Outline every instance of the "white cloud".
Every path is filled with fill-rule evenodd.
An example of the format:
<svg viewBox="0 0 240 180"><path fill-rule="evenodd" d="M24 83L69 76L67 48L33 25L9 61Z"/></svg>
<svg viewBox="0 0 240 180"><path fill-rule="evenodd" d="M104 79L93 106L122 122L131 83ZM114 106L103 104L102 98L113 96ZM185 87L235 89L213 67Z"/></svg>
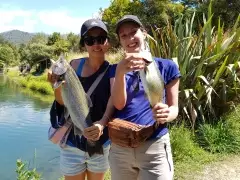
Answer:
<svg viewBox="0 0 240 180"><path fill-rule="evenodd" d="M16 29L24 31L33 31L34 27L34 26L37 22L36 20L32 19L32 15L33 13L32 11L16 10L11 10L1 9L0 7L0 15L1 19L0 24L0 32L1 32L9 30Z"/></svg>
<svg viewBox="0 0 240 180"><path fill-rule="evenodd" d="M63 10L57 10L53 11L43 11L38 13L38 16L39 20L44 26L56 29L56 31L61 31L62 33L71 32L79 33L80 32L80 28L82 24L88 17L74 17L70 16L68 12Z"/></svg>
<svg viewBox="0 0 240 180"><path fill-rule="evenodd" d="M55 31L63 33L74 32L74 33L78 33L80 32L80 28L83 22L90 17L79 17L81 16L75 17L71 16L69 12L65 10L59 9L61 10L55 10L49 11L51 10L44 11L28 10L24 10L17 8L11 9L4 7L4 8L0 6L0 18L1 16L0 25L0 32L2 32L11 30L16 29L28 32L40 32L51 33Z"/></svg>

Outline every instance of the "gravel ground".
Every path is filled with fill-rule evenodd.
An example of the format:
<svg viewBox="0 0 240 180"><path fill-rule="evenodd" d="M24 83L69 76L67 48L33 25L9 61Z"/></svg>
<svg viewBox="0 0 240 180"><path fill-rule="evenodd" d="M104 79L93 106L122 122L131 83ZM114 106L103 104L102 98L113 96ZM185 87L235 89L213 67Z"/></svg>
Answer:
<svg viewBox="0 0 240 180"><path fill-rule="evenodd" d="M228 158L221 161L215 162L211 164L206 166L202 172L195 177L194 177L190 179L201 180L240 180L240 156L231 156L233 157L228 157Z"/></svg>

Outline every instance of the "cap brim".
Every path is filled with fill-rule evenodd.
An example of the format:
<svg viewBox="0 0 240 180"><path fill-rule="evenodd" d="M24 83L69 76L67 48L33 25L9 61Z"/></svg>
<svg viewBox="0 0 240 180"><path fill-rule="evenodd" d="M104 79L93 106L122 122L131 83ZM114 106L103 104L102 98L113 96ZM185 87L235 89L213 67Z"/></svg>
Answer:
<svg viewBox="0 0 240 180"><path fill-rule="evenodd" d="M108 31L102 27L97 26L93 26L91 27L86 31L82 34L82 37L86 35L88 32L90 30L94 28L99 28L103 30L103 31L107 33L105 34L108 34Z"/></svg>
<svg viewBox="0 0 240 180"><path fill-rule="evenodd" d="M116 29L116 33L118 34L119 29L121 25L127 22L133 22L137 24L141 27L142 25L137 21L130 18L125 18L127 19L124 19L119 22L118 23Z"/></svg>

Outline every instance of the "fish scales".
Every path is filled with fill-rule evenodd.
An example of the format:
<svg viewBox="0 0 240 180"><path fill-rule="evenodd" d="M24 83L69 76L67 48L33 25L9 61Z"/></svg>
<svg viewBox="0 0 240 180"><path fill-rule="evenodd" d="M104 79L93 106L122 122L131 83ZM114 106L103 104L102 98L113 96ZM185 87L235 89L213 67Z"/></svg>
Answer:
<svg viewBox="0 0 240 180"><path fill-rule="evenodd" d="M140 53L144 53L143 55L147 63L145 68L140 70L139 72L140 74L140 78L142 82L145 93L150 103L151 107L153 107L158 103L163 101L164 91L164 81L160 72L158 66L156 62L153 58L150 51L149 46L147 45L145 50L144 50Z"/></svg>

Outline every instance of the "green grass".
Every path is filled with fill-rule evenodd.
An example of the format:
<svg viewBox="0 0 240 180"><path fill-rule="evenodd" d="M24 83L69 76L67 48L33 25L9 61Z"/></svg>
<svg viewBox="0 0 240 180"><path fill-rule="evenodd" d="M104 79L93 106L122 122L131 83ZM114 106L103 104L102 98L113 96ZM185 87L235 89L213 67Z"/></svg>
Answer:
<svg viewBox="0 0 240 180"><path fill-rule="evenodd" d="M202 147L208 151L212 153L236 153L240 152L240 145L239 136L240 134L233 131L234 127L232 124L227 121L220 120L216 125L206 124L200 126L198 140Z"/></svg>
<svg viewBox="0 0 240 180"><path fill-rule="evenodd" d="M196 172L201 171L204 165L213 161L216 159L216 156L205 151L196 143L194 134L187 128L182 125L180 127L174 126L170 129L170 134L172 150L174 163L174 175L175 179L186 179L188 175L192 173L192 172Z"/></svg>
<svg viewBox="0 0 240 180"><path fill-rule="evenodd" d="M54 95L53 90L50 83L47 80L47 72L45 72L40 76L34 76L31 74L25 75L27 76L22 76L16 71L9 71L7 74L10 78L11 79L15 81L19 86L24 88L27 89L31 90L31 91L40 93L43 95Z"/></svg>

